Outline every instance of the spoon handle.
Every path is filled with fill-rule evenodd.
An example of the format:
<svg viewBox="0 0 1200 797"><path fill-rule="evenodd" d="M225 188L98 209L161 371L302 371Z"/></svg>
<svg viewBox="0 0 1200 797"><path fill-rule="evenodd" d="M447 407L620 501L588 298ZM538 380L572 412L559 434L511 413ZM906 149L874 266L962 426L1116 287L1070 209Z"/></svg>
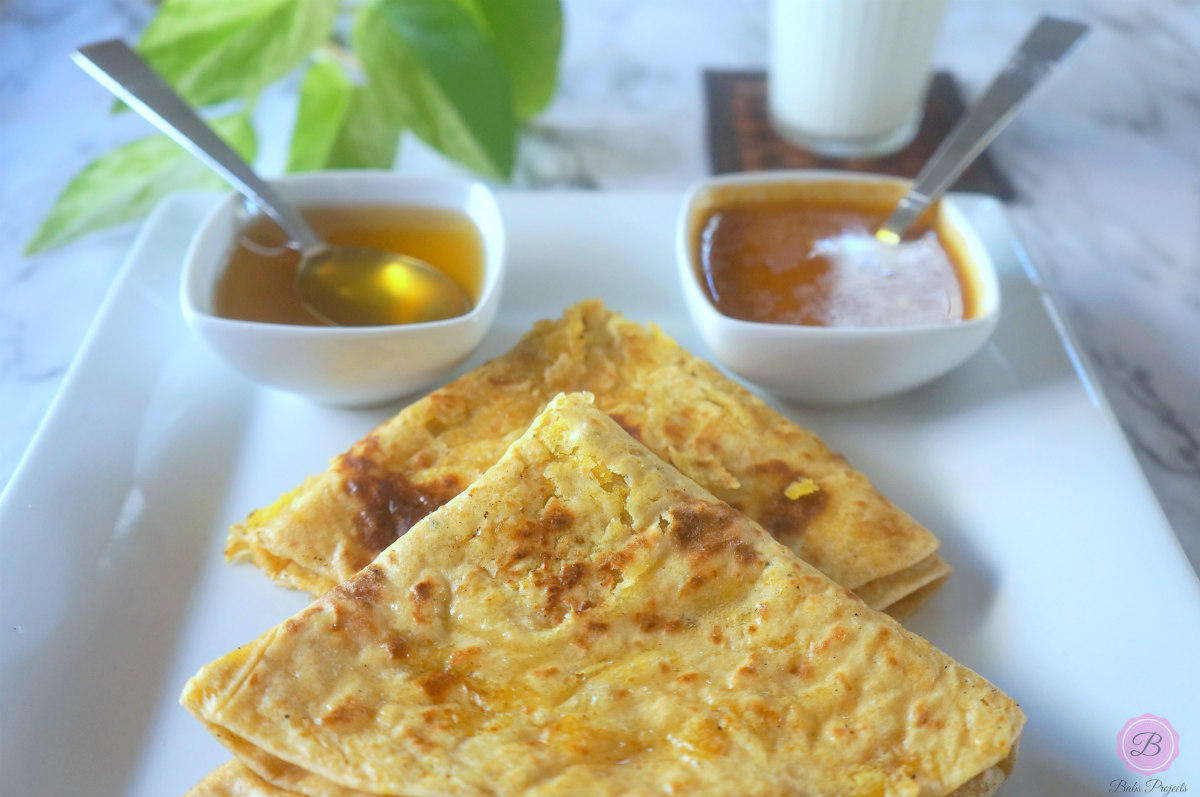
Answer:
<svg viewBox="0 0 1200 797"><path fill-rule="evenodd" d="M910 226L931 203L936 201L1011 120L1027 97L1087 30L1088 26L1078 22L1044 15L978 101L959 122L938 148L917 177L913 185L877 233L877 237L887 243L897 243Z"/></svg>
<svg viewBox="0 0 1200 797"><path fill-rule="evenodd" d="M119 40L110 40L79 48L72 56L76 63L115 95L198 158L266 213L305 251L320 247L323 243L295 208L280 199L272 189L252 171L245 161L218 136L140 56Z"/></svg>

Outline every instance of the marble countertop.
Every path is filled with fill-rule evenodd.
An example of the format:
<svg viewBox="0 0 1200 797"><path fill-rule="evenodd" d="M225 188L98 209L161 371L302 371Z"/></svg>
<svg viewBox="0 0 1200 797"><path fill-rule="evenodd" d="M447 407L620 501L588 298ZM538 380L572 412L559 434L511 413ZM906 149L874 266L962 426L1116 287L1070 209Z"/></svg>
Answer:
<svg viewBox="0 0 1200 797"><path fill-rule="evenodd" d="M1165 0L1062 0L1053 10L1089 22L1094 28L1084 45L992 146L993 157L1019 191L1010 212L1021 239L1046 277L1194 568L1200 568L1200 248L1200 4ZM111 36L133 39L151 14L150 3L133 0L14 0L0 7L0 388L0 485L6 484L44 416L137 230L131 224L32 259L20 250L69 178L89 160L113 145L146 134L142 120L108 115L109 99L66 56L73 46ZM766 3L707 0L566 0L567 29L559 93L552 107L533 124L522 143L517 184L528 187L592 187L600 189L679 189L707 173L702 69L764 69L767 37ZM934 61L957 76L968 98L976 96L1045 5L1031 0L952 0ZM259 166L268 174L280 171L283 132L271 120L291 117L277 112L263 125ZM417 146L406 146L398 168L415 171L445 171L446 165ZM281 93L274 107L286 107L290 99Z"/></svg>

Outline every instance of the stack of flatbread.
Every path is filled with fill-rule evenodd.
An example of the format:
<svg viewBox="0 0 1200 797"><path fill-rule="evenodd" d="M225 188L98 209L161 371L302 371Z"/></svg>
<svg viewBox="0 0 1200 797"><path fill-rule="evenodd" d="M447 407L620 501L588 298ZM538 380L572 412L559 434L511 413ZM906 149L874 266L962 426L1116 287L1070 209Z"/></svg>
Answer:
<svg viewBox="0 0 1200 797"><path fill-rule="evenodd" d="M937 554L938 539L881 495L838 454L662 334L610 312L596 300L571 307L560 320L540 323L512 350L408 407L333 461L331 467L232 529L227 554L233 559L250 559L279 583L319 595L351 577L424 516L457 495L497 461L557 393L590 391L599 407L650 450L721 499L760 524L798 556L840 584L856 591L869 605L903 619L943 584L951 569Z"/></svg>
<svg viewBox="0 0 1200 797"><path fill-rule="evenodd" d="M494 464L359 571L292 618L205 668L187 684L182 702L237 756L192 791L204 795L405 795L892 795L991 794L1011 769L1024 716L1011 699L803 560L754 521L652 453L582 394L555 397ZM707 446L680 450L698 461L708 454L738 482L724 435L706 432ZM813 471L792 479L858 485L804 457ZM643 439L670 421L641 412ZM762 410L743 400L732 405L749 425ZM422 432L434 440L450 432L435 424ZM811 452L811 439L786 433ZM821 554L839 550L827 540Z"/></svg>

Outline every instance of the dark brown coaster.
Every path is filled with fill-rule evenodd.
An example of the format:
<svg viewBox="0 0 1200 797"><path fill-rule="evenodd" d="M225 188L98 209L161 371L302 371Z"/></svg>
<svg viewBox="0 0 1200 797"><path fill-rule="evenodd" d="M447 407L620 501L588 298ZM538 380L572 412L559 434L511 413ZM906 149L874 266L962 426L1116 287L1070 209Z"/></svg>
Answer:
<svg viewBox="0 0 1200 797"><path fill-rule="evenodd" d="M780 139L771 126L767 115L765 73L760 71L705 71L708 112L708 143L713 174L772 169L819 168L879 173L911 178L916 175L963 113L964 107L954 76L943 71L935 74L927 97L925 113L917 136L908 147L892 155L879 158L828 158L807 151ZM988 193L1008 202L1016 197L1012 185L985 153L968 168L953 186L954 190Z"/></svg>

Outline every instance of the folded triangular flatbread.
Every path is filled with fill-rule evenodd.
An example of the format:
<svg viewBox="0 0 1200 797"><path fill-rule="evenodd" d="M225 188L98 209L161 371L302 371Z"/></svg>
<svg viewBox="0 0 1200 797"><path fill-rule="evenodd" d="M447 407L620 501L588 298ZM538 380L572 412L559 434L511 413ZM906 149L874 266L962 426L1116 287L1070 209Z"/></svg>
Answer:
<svg viewBox="0 0 1200 797"><path fill-rule="evenodd" d="M295 792L281 788L263 779L237 759L233 759L220 766L182 796L185 797L305 797Z"/></svg>
<svg viewBox="0 0 1200 797"><path fill-rule="evenodd" d="M796 557L757 525L650 453L581 395L558 397L496 464L457 497L422 520L366 568L263 636L204 668L186 687L182 702L259 777L277 787L307 795L461 795L843 795L987 793L1010 767L1024 718L1015 701Z"/></svg>
<svg viewBox="0 0 1200 797"><path fill-rule="evenodd" d="M300 793L282 788L262 778L238 759L233 759L220 766L187 792L183 797L308 797ZM951 792L948 797L986 797L995 793L1010 772L1015 759L1015 752L1000 766L992 767ZM339 794L352 795L361 793L340 791Z"/></svg>
<svg viewBox="0 0 1200 797"><path fill-rule="evenodd" d="M419 519L457 494L495 462L556 393L582 391L594 393L596 404L650 449L723 500L759 522L800 557L882 610L915 593L905 605L909 611L942 584L951 569L936 553L938 540L875 490L866 477L822 443L662 334L609 312L596 300L570 307L559 321L539 323L513 350L404 409L334 461L332 467L232 529L227 553L232 559L249 558L280 583L320 594L354 574Z"/></svg>

